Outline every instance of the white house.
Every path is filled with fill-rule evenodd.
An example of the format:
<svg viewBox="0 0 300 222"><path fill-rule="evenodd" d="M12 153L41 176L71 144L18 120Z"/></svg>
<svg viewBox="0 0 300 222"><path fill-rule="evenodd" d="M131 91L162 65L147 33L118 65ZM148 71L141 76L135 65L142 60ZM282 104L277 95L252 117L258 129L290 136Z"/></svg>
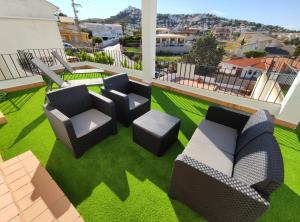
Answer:
<svg viewBox="0 0 300 222"><path fill-rule="evenodd" d="M170 30L166 28L156 28L156 51L159 52L167 52L179 54L188 52L191 50L191 46L186 43L186 36L177 34L170 33Z"/></svg>
<svg viewBox="0 0 300 222"><path fill-rule="evenodd" d="M221 62L219 66L221 66L220 71L228 74L242 77L249 78L255 77L256 78L260 76L267 69L266 65L265 58L238 58L236 59L226 60Z"/></svg>
<svg viewBox="0 0 300 222"><path fill-rule="evenodd" d="M124 35L123 34L122 25L118 24L108 24L90 23L82 23L79 25L83 28L90 29L88 30L92 31L93 35L96 36L109 39L112 38L119 38Z"/></svg>
<svg viewBox="0 0 300 222"><path fill-rule="evenodd" d="M32 73L23 70L17 50L28 49L41 49L58 48L63 49L63 43L59 31L55 14L59 8L45 0L0 0L0 25L1 29L0 42L0 54L3 54L0 58L0 89L11 88L17 87L28 84L34 84L39 82L43 82L41 76L36 75L32 75ZM4 54L11 54L9 55L3 55Z"/></svg>
<svg viewBox="0 0 300 222"><path fill-rule="evenodd" d="M57 48L63 48L62 42L57 23L57 19L54 14L59 8L45 0L0 0L0 25L1 29L0 42L0 53L13 53L21 49L34 49Z"/></svg>
<svg viewBox="0 0 300 222"><path fill-rule="evenodd" d="M230 40L232 37L232 28L230 27L214 26L212 30L213 33L216 38L221 41L226 40Z"/></svg>
<svg viewBox="0 0 300 222"><path fill-rule="evenodd" d="M159 34L170 34L170 29L166 28L156 28L156 32L157 36Z"/></svg>
<svg viewBox="0 0 300 222"><path fill-rule="evenodd" d="M243 33L240 38L241 39L245 39L246 42L247 43L237 48L236 49L234 54L239 57L243 57L245 52L249 51L253 51L257 50L259 51L263 51L267 48L265 47L275 47L279 48L283 47L283 45L281 41L272 37L269 36L262 33L256 32L251 32L247 33Z"/></svg>

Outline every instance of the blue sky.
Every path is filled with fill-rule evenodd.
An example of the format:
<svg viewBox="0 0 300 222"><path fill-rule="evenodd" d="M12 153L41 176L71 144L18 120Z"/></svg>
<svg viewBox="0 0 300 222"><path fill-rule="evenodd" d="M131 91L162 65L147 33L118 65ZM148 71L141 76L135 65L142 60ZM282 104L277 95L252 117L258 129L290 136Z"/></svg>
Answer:
<svg viewBox="0 0 300 222"><path fill-rule="evenodd" d="M211 13L228 18L232 18L243 19L256 22L260 22L266 24L278 25L292 29L296 29L300 30L300 15L299 11L300 7L300 0L286 0L282 1L272 0L253 0L249 1L235 0L158 0L158 12L163 13L172 13L176 14L185 13ZM80 19L89 18L106 18L117 13L130 5L140 8L141 4L141 0L75 0L83 6L80 9ZM60 8L60 10L68 15L73 16L71 5L71 0L48 0Z"/></svg>

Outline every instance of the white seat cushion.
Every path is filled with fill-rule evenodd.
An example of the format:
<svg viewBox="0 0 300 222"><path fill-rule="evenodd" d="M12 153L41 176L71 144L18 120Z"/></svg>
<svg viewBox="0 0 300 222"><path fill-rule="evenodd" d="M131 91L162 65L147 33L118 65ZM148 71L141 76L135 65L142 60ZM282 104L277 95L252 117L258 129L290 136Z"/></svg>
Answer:
<svg viewBox="0 0 300 222"><path fill-rule="evenodd" d="M65 88L68 87L83 85L89 86L93 86L102 85L103 83L103 79L101 78L93 78L91 79L83 79L73 80L69 80L63 83L61 87Z"/></svg>
<svg viewBox="0 0 300 222"><path fill-rule="evenodd" d="M129 109L132 110L141 105L149 101L148 100L148 99L139 95L133 93L129 93L131 94L128 94L129 102Z"/></svg>
<svg viewBox="0 0 300 222"><path fill-rule="evenodd" d="M95 109L91 109L89 110L74 116L70 118L71 122L73 125L76 136L78 138L88 134L99 127L103 126L103 125L111 120L111 117L110 117L99 111Z"/></svg>
<svg viewBox="0 0 300 222"><path fill-rule="evenodd" d="M82 74L97 73L102 73L105 71L101 69L77 69L79 70L75 70L71 73L76 74Z"/></svg>

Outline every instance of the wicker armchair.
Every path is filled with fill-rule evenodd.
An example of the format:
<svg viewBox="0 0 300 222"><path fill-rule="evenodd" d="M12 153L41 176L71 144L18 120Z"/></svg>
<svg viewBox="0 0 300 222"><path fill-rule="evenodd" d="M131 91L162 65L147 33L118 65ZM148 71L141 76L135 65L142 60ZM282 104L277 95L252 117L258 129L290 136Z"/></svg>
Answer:
<svg viewBox="0 0 300 222"><path fill-rule="evenodd" d="M116 113L118 121L125 125L128 128L132 122L137 118L150 110L151 100L151 86L144 84L135 81L129 80L127 74L119 74L103 79L104 87L102 87L102 94L107 97L114 101L116 106Z"/></svg>
<svg viewBox="0 0 300 222"><path fill-rule="evenodd" d="M110 135L117 133L117 129L114 104L111 100L93 92L89 92L85 85L79 86L71 87L47 93L48 104L44 104L44 109L48 119L57 138L66 146L71 150L76 158L80 157L88 149Z"/></svg>

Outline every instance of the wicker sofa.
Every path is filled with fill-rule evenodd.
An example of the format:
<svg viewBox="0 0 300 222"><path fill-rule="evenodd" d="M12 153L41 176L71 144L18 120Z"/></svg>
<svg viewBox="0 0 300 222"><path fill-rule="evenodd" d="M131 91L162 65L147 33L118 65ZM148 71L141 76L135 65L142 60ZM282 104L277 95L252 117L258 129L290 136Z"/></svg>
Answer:
<svg viewBox="0 0 300 222"><path fill-rule="evenodd" d="M243 113L220 107L213 106L209 108L205 121L204 119L194 133L183 153L179 155L175 161L173 171L169 193L172 199L176 199L184 203L196 211L202 216L210 221L254 221L267 210L270 204L270 196L283 182L284 175L283 170L283 159L277 141L273 135L274 127L271 116L267 111L261 110L250 116Z"/></svg>

